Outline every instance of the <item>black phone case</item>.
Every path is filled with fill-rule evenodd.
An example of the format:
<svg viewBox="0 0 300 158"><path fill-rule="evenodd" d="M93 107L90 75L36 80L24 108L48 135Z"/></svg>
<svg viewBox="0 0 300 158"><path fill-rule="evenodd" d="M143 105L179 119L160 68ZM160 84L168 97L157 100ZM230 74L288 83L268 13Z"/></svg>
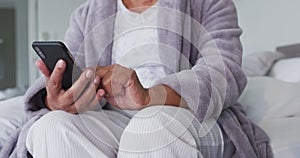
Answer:
<svg viewBox="0 0 300 158"><path fill-rule="evenodd" d="M44 62L50 71L51 72L53 72L55 66L58 60L63 59L66 63L66 67L65 71L63 75L62 84L62 88L67 89L71 87L74 82L78 79L81 73L82 72L80 67L76 64L70 52L67 48L62 42L58 41L36 41L32 43L33 50L34 49L37 54Z"/></svg>

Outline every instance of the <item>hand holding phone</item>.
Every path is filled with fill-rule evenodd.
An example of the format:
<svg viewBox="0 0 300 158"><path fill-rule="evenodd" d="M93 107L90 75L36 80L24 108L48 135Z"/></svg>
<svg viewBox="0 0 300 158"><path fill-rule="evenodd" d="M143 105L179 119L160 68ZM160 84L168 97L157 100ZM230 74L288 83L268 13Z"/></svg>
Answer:
<svg viewBox="0 0 300 158"><path fill-rule="evenodd" d="M48 42L40 42L33 44L33 47L39 55L42 61L37 61L37 65L46 77L47 82L46 87L47 94L45 97L45 103L50 110L61 110L73 113L83 112L90 109L98 104L104 94L103 88L97 91L94 89L100 85L100 78L94 75L94 71L87 69L82 72L80 69L80 73L76 79L72 78L70 83L70 76L65 76L73 72L69 69L73 67L69 67L68 70L68 65L76 65L71 56L67 55L66 57L66 49L60 49L63 48L61 44L51 42L51 44ZM62 54L57 54L59 52Z"/></svg>

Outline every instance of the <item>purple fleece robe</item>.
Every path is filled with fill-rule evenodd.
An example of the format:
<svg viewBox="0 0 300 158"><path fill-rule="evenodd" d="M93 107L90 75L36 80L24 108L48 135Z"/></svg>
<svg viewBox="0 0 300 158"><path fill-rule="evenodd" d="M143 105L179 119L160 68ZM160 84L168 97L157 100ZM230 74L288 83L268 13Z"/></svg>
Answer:
<svg viewBox="0 0 300 158"><path fill-rule="evenodd" d="M185 99L197 119L203 123L210 125L214 124L216 121L232 142L235 148L232 157L247 158L260 158L273 157L272 151L269 144L269 140L266 134L257 126L252 123L246 116L241 106L236 103L247 82L246 78L240 66L241 65L242 49L239 38L242 31L238 26L237 19L236 10L231 0L159 0L159 7L166 8L158 13L170 16L158 16L163 18L158 20L158 24L162 26L159 30L159 42L164 46L161 50L160 59L167 66L166 70L173 73L157 81L156 84L163 84L167 85L173 89ZM67 30L65 42L81 67L87 67L97 65L110 65L113 40L114 20L117 9L116 0L89 0L72 13L70 28ZM31 125L42 116L48 112L43 103L42 96L45 92L45 80L42 76L30 87L25 96L25 104L28 116L30 119L8 142L4 147L0 156L3 157L18 157L23 158L28 156L25 144L27 133ZM177 14L182 12L182 16Z"/></svg>

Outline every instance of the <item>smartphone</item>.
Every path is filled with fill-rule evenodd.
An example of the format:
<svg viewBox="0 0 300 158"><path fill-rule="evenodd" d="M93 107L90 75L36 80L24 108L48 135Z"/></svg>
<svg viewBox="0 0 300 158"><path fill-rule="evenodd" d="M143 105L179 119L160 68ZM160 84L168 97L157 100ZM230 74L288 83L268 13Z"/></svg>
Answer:
<svg viewBox="0 0 300 158"><path fill-rule="evenodd" d="M34 41L32 44L33 49L45 64L50 71L52 73L56 64L58 60L63 59L66 63L66 67L65 71L63 75L62 84L62 88L66 90L70 88L72 85L79 77L82 72L81 68L76 63L72 55L68 49L63 42L57 41Z"/></svg>

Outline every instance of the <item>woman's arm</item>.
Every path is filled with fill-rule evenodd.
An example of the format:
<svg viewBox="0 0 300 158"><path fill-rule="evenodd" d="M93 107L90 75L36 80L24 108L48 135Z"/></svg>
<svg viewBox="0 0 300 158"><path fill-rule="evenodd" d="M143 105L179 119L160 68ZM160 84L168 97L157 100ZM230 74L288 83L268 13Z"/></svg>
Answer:
<svg viewBox="0 0 300 158"><path fill-rule="evenodd" d="M202 1L192 1L191 7L193 19L197 21L200 24L195 26L199 31L192 30L191 32L200 34L193 34L198 41L193 41L199 53L197 56L195 54L191 55L190 62L195 61L191 69L182 71L165 77L157 81L156 84L161 85L166 85L174 90L184 99L199 121L215 119L214 120L218 119L223 109L227 108L235 104L247 83L246 78L241 68L242 48L239 38L242 32L237 23L237 15L235 7L231 0L206 0ZM185 54L187 50L182 50ZM191 54L196 52L187 52Z"/></svg>

